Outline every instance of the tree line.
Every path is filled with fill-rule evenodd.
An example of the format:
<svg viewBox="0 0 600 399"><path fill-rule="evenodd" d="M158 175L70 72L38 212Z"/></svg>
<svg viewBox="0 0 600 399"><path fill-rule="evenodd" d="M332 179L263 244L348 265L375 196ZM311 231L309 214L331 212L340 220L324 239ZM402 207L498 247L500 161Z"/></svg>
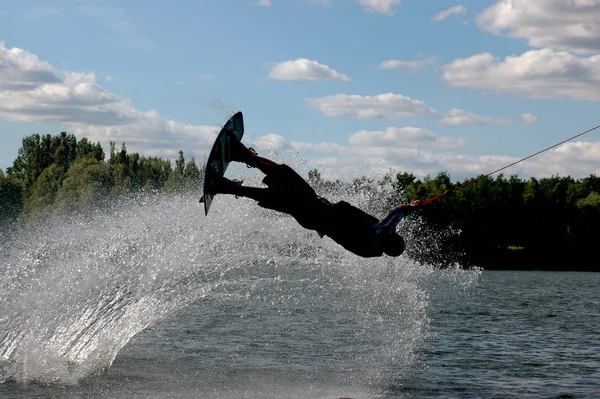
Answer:
<svg viewBox="0 0 600 399"><path fill-rule="evenodd" d="M8 167L5 174L0 169L0 222L2 226L10 226L19 221L26 222L48 214L83 209L118 196L143 192L156 193L170 193L197 190L204 174L193 159L187 162L181 150L174 166L170 160L157 157L148 157L128 152L125 143L118 150L114 142L110 142L110 152L108 159L100 143L90 143L86 137L78 140L74 135L62 132L56 136L35 134L24 138L12 167Z"/></svg>
<svg viewBox="0 0 600 399"><path fill-rule="evenodd" d="M506 178L501 174L495 177L476 176L477 181L427 204L416 216L423 221L413 240L436 241L435 247L410 251L406 250L408 255L420 261L444 265L459 263L464 266L477 265L488 269L505 268L600 271L594 246L600 236L600 179L594 175L579 179L569 177L531 178L523 180L514 175ZM49 214L84 209L119 196L137 193L168 194L186 192L199 194L204 174L193 159L186 161L181 150L174 166L169 159L142 156L137 153L129 153L124 143L119 150L112 141L108 158L100 143L91 143L85 137L79 140L72 134L62 132L56 136L35 134L24 138L12 167L0 172L0 227L10 229L16 223L22 223ZM360 191L373 191L384 185L393 187L385 195L383 205L386 209L396 204L433 197L469 182L474 179L453 182L445 171L433 178L428 176L421 180L408 172L390 173L378 180L365 177L349 182L323 180L317 168L308 172L308 182L320 192L343 189L353 193Z"/></svg>
<svg viewBox="0 0 600 399"><path fill-rule="evenodd" d="M523 180L514 174L507 178L500 174L495 177L480 175L474 178L453 182L447 172L441 172L434 178L428 176L421 180L408 172L387 175L379 181L363 178L357 179L352 183L354 190L388 182L392 184L393 190L386 202L386 206L409 202L415 199L423 200L437 196L450 189L450 193L423 206L416 216L424 221L421 237L418 233L411 239L423 241L434 237L438 244L430 250L418 250L408 255L419 260L436 264L447 265L457 262L464 266L481 266L487 269L528 269L600 271L600 264L595 246L600 238L600 178L594 175L579 179L556 176ZM343 186L341 181L323 181L318 170L314 169L309 172L309 179L313 184L323 187Z"/></svg>

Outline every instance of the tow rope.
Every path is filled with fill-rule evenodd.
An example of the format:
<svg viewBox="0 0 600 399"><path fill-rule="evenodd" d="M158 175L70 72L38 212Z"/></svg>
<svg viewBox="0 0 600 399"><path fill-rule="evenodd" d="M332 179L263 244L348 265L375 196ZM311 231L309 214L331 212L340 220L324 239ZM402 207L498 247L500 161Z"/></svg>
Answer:
<svg viewBox="0 0 600 399"><path fill-rule="evenodd" d="M495 170L485 175L462 184L456 187L447 190L441 194L435 196L427 199L421 202L421 205L425 205L446 195L451 192L459 190L467 186L501 171L533 157L576 138L582 136L599 128L600 128L600 124L594 127L571 137L551 146L537 152L526 157L522 158L503 167Z"/></svg>

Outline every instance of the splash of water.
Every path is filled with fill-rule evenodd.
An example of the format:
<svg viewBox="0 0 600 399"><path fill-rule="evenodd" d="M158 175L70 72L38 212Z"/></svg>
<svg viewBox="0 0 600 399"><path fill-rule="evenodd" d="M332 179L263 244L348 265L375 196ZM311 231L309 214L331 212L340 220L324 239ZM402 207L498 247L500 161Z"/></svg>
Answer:
<svg viewBox="0 0 600 399"><path fill-rule="evenodd" d="M323 289L339 291L339 301L325 306L337 306L342 314L361 320L362 334L382 343L364 361L378 375L393 373L398 364L410 364L427 333L428 281L446 279L434 266L417 264L404 257L365 259L354 256L328 238L320 239L315 233L302 230L291 217L257 207L252 201L219 195L206 218L196 197L140 198L122 200L109 207L66 217L58 217L24 228L3 244L3 265L0 269L0 382L9 380L69 384L106 370L129 340L139 332L192 303L207 298L251 303L264 297L266 291L273 302L313 295ZM358 206L383 207L376 200L385 196L337 195ZM456 271L450 278L455 286L471 286L477 274Z"/></svg>

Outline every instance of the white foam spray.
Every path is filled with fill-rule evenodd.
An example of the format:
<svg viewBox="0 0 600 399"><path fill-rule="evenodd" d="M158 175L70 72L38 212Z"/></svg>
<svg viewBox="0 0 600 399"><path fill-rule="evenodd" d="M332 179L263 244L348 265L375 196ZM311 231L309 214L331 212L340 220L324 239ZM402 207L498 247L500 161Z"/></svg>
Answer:
<svg viewBox="0 0 600 399"><path fill-rule="evenodd" d="M272 301L284 302L314 296L313 306L336 306L341 314L359 320L363 328L355 333L380 343L362 361L374 378L384 378L414 361L415 353L427 335L429 294L427 290L432 281L446 281L445 289L469 287L477 280L478 273L460 271L442 272L431 265L416 264L405 257L364 259L350 253L328 238L320 239L316 233L302 229L291 217L260 208L251 200L217 195L207 218L196 195L155 198L150 196L118 200L110 206L80 214L57 217L23 228L3 243L0 273L0 381L10 381L71 384L109 368L122 348L139 332L192 303L207 298L252 303L268 294ZM382 207L376 200L383 197L334 193L333 200L342 198L355 205L375 210ZM339 300L327 305L318 302L318 290L339 291ZM231 173L258 174L257 170L238 172ZM409 245L420 245L408 236Z"/></svg>

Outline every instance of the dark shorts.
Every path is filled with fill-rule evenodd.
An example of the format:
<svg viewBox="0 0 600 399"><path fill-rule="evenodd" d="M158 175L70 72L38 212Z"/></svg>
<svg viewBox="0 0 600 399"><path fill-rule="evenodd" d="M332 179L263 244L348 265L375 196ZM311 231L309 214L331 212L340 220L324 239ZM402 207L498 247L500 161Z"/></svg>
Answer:
<svg viewBox="0 0 600 399"><path fill-rule="evenodd" d="M272 191L268 198L259 202L259 206L292 215L303 227L310 229L316 229L319 225L324 205L328 201L320 198L309 184L289 166L282 164L275 168L263 179L263 183L267 185Z"/></svg>

